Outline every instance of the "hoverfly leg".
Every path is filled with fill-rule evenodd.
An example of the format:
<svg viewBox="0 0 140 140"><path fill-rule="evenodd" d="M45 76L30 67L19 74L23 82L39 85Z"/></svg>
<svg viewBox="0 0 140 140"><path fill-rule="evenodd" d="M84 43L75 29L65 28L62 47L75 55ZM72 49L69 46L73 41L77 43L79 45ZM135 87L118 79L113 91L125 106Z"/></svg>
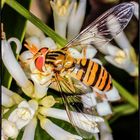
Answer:
<svg viewBox="0 0 140 140"><path fill-rule="evenodd" d="M71 78L69 77L68 76L68 80L70 84L70 86L72 91L75 91L74 85Z"/></svg>

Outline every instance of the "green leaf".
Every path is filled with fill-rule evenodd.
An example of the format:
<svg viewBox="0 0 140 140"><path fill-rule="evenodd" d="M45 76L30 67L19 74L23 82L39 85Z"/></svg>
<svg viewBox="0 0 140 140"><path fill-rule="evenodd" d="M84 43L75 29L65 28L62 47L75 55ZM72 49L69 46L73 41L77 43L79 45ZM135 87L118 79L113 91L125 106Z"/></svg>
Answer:
<svg viewBox="0 0 140 140"><path fill-rule="evenodd" d="M17 138L15 139L17 140L21 140L23 135L23 132L25 131L21 130L20 131Z"/></svg>
<svg viewBox="0 0 140 140"><path fill-rule="evenodd" d="M18 13L16 12L9 6L5 3L2 9L1 14L2 23L4 24L4 30L6 34L6 37L7 39L11 37L15 37L19 39L22 43L25 33L26 22L27 20L25 18ZM9 88L11 84L12 78L7 70L3 64L2 67L2 85L4 85L4 86ZM29 9L29 8L31 1L32 0L17 0L19 3L28 9ZM12 46L13 52L15 52L15 46L13 43Z"/></svg>
<svg viewBox="0 0 140 140"><path fill-rule="evenodd" d="M49 136L46 132L46 131L41 128L40 123L39 121L38 121L35 133L35 140L55 140Z"/></svg>
<svg viewBox="0 0 140 140"><path fill-rule="evenodd" d="M128 92L124 87L120 85L117 81L113 80L113 83L120 93L120 94L123 98L137 109L138 109L138 100L134 98L133 94L132 96L131 93Z"/></svg>

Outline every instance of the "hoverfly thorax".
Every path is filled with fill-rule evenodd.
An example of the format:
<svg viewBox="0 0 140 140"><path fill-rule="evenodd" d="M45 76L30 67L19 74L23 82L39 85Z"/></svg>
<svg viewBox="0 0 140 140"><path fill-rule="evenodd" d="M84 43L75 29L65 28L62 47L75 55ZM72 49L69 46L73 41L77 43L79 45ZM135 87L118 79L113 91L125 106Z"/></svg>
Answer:
<svg viewBox="0 0 140 140"><path fill-rule="evenodd" d="M74 66L74 62L75 62L73 57L69 54L69 52L61 50L62 51L58 50L54 50L56 51L50 51L46 56L46 63L51 64L54 66L54 70L58 72L61 72L66 70Z"/></svg>

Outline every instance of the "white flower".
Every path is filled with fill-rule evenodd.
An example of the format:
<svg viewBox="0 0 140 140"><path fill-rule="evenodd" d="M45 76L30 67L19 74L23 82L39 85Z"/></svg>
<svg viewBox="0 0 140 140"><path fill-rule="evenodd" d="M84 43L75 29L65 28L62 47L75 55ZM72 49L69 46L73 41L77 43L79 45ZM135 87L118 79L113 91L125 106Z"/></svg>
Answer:
<svg viewBox="0 0 140 140"><path fill-rule="evenodd" d="M20 87L21 86L24 90L26 94L27 93L28 95L32 94L33 86L32 84L28 79L23 71L21 67L17 61L13 53L10 45L11 41L15 42L17 46L17 51L15 52L19 53L20 51L20 47L21 49L20 45L21 45L19 41L18 40L14 38L10 38L8 41L4 40L2 40L2 51L3 49L2 58L3 62L9 72L16 81Z"/></svg>
<svg viewBox="0 0 140 140"><path fill-rule="evenodd" d="M106 97L108 101L115 101L120 100L121 97L120 96L117 89L113 86L112 89L106 92L105 93Z"/></svg>
<svg viewBox="0 0 140 140"><path fill-rule="evenodd" d="M80 52L73 48L69 48L68 50L72 56L72 57L77 58L82 58L83 56Z"/></svg>
<svg viewBox="0 0 140 140"><path fill-rule="evenodd" d="M134 14L137 19L139 19L139 6L137 2L133 1L130 3L133 3L135 7L134 10Z"/></svg>
<svg viewBox="0 0 140 140"><path fill-rule="evenodd" d="M81 53L77 50L74 48L69 48L68 50L72 56L72 57L77 58L83 58L92 59L94 61L95 60L96 61L94 57L94 59L92 58L96 55L97 51L93 46L89 45L85 48L83 48ZM98 61L100 64L99 60Z"/></svg>
<svg viewBox="0 0 140 140"><path fill-rule="evenodd" d="M26 42L28 43L29 47L33 47L33 46L37 48L38 49L42 49L40 48L46 47L50 49L56 49L57 47L55 43L50 37L46 37L42 39L39 39L39 38L35 36L30 36L32 37L26 38Z"/></svg>
<svg viewBox="0 0 140 140"><path fill-rule="evenodd" d="M96 107L97 111L100 116L105 116L111 114L112 114L111 108L108 102L106 101L102 101L104 102L97 103Z"/></svg>
<svg viewBox="0 0 140 140"><path fill-rule="evenodd" d="M4 119L2 119L2 125L3 137L9 137L13 139L17 137L18 135L18 129L15 123L12 122L8 120Z"/></svg>
<svg viewBox="0 0 140 140"><path fill-rule="evenodd" d="M97 93L93 91L92 93L88 93L84 95L81 96L82 102L85 108L92 108L92 107L96 108L97 112L100 116L104 116L112 114L111 108L108 102L108 101L112 101L110 102L120 100L120 96L116 88L113 85L112 89L104 93L99 94L99 92L97 95Z"/></svg>
<svg viewBox="0 0 140 140"><path fill-rule="evenodd" d="M52 75L51 71L49 76L43 76L40 74L31 74L31 79L33 80L34 84L34 93L33 97L37 98L41 98L45 96L47 92L48 88L49 84L50 86Z"/></svg>
<svg viewBox="0 0 140 140"><path fill-rule="evenodd" d="M30 79L32 79L32 80L34 84L34 94L33 92L32 97L37 98L41 98L45 96L47 92L48 88L49 84L50 85L53 72L51 68L51 67L48 66L47 68L43 67L45 72L41 72L36 68L33 56L34 53L38 52L39 49L46 47L50 49L56 49L57 47L53 40L52 39L48 37L41 40L40 41L37 37L33 36L34 37L27 38L26 41L27 42L26 47L31 51L27 51L23 52L20 56L21 64L22 65L24 70Z"/></svg>
<svg viewBox="0 0 140 140"><path fill-rule="evenodd" d="M65 0L64 4L62 0L56 0L54 1L50 1L51 6L53 10L54 21L55 29L56 33L60 34L62 37L66 38L66 29L68 21L69 15L73 7L74 3L74 2L73 0L70 4L69 0Z"/></svg>
<svg viewBox="0 0 140 140"><path fill-rule="evenodd" d="M71 112L72 117L75 121L75 125L80 128L91 133L98 133L99 131L97 127L96 121L97 122L103 122L103 119L101 117L85 114L83 116L83 114L75 112ZM46 116L55 118L67 121L67 122L71 122L70 121L67 114L65 110L58 109L52 108L40 107L39 110L40 113Z"/></svg>
<svg viewBox="0 0 140 140"><path fill-rule="evenodd" d="M94 59L92 58L96 55L97 51L93 46L89 45L87 45L87 47L82 50L82 54L84 58L85 57L88 59Z"/></svg>
<svg viewBox="0 0 140 140"><path fill-rule="evenodd" d="M44 118L40 119L41 123L41 127L48 133L50 133L48 134L56 140L82 140L82 137L72 134L59 127L52 122L48 119Z"/></svg>
<svg viewBox="0 0 140 140"><path fill-rule="evenodd" d="M74 38L79 33L83 23L85 15L86 9L86 1L88 0L79 0L79 3L77 3L77 0L74 2L74 5L70 14L69 20L68 22L68 26L67 39L70 40Z"/></svg>
<svg viewBox="0 0 140 140"><path fill-rule="evenodd" d="M22 140L34 140L35 131L37 124L37 119L34 117L27 125L25 128L22 138Z"/></svg>
<svg viewBox="0 0 140 140"><path fill-rule="evenodd" d="M84 95L80 96L82 97L82 101L85 108L94 107L97 103L95 95L95 93L91 92L93 93L88 93Z"/></svg>
<svg viewBox="0 0 140 140"><path fill-rule="evenodd" d="M126 71L131 75L133 76L137 76L138 75L138 71L137 64L136 55L133 48L129 42L123 31L118 35L118 36L114 38L116 42L120 47L121 49L115 47L111 45L109 45L110 47L111 53L109 55L105 56L105 59L109 62L117 67L118 67L125 70ZM107 25L113 35L113 31L114 32L111 28L111 24L110 26L111 23L109 22L111 17L113 19L113 23L115 23L116 27L116 31L118 27L119 29L120 27L120 26L116 18L111 16L107 18Z"/></svg>
<svg viewBox="0 0 140 140"><path fill-rule="evenodd" d="M101 135L100 139L103 140L113 140L113 137L111 131L109 127L106 123L100 123L100 137Z"/></svg>
<svg viewBox="0 0 140 140"><path fill-rule="evenodd" d="M23 102L23 98L21 97L17 94L8 89L3 86L2 87L2 105L6 107L10 107L14 105L15 104L19 104L22 100Z"/></svg>
<svg viewBox="0 0 140 140"><path fill-rule="evenodd" d="M8 140L8 138L4 133L2 128L1 133L1 140Z"/></svg>
<svg viewBox="0 0 140 140"><path fill-rule="evenodd" d="M98 134L94 134L95 140L113 140L113 138L111 130L106 122L101 123L99 124L100 134L100 138Z"/></svg>
<svg viewBox="0 0 140 140"><path fill-rule="evenodd" d="M34 108L31 108L27 101L23 101L17 106L19 107L15 109L10 115L8 119L10 121L16 124L17 128L20 129L24 127L24 126L28 124L33 117L35 112L36 111L32 109Z"/></svg>
<svg viewBox="0 0 140 140"><path fill-rule="evenodd" d="M6 107L10 107L14 105L14 102L12 98L3 92L2 93L2 105Z"/></svg>

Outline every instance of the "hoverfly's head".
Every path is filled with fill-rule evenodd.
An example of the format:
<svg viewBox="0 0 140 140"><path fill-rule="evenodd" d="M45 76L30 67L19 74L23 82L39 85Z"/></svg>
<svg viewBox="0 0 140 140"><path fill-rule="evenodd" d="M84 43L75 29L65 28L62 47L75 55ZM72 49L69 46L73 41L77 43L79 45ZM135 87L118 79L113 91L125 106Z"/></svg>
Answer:
<svg viewBox="0 0 140 140"><path fill-rule="evenodd" d="M33 55L33 58L31 58L35 61L35 65L37 69L41 72L43 72L43 68L45 64L45 57L48 52L48 48L46 47L40 49L34 44L27 41L26 42L24 45Z"/></svg>
<svg viewBox="0 0 140 140"><path fill-rule="evenodd" d="M35 65L38 70L42 72L45 71L43 69L45 65L45 61L46 55L48 52L48 48L41 48L35 55Z"/></svg>

